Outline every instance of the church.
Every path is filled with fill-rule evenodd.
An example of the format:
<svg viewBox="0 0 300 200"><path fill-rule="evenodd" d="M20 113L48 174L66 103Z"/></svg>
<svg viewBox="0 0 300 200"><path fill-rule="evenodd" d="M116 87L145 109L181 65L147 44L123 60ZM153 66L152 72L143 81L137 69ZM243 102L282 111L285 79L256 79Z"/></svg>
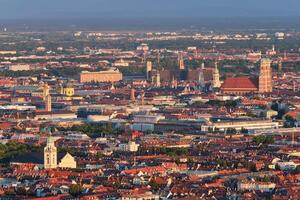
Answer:
<svg viewBox="0 0 300 200"><path fill-rule="evenodd" d="M58 161L57 156L57 149L54 142L56 141L50 136L47 140L47 144L45 148L44 149L44 168L47 169L54 169L58 167L61 168L76 168L76 161L74 157L71 154L67 153L59 160L59 164L57 161Z"/></svg>
<svg viewBox="0 0 300 200"><path fill-rule="evenodd" d="M77 164L76 160L71 154L67 153L57 153L57 148L55 145L55 139L51 136L47 138L47 143L44 149L44 152L32 152L20 155L16 157L11 161L11 165L23 165L30 164L34 165L39 169L47 169L66 168L73 169L77 168Z"/></svg>
<svg viewBox="0 0 300 200"><path fill-rule="evenodd" d="M226 94L230 94L241 95L249 93L268 93L272 92L272 76L271 61L268 59L262 59L260 65L259 77L249 77L245 76L241 77L232 77L226 78L222 85L220 89L222 93Z"/></svg>

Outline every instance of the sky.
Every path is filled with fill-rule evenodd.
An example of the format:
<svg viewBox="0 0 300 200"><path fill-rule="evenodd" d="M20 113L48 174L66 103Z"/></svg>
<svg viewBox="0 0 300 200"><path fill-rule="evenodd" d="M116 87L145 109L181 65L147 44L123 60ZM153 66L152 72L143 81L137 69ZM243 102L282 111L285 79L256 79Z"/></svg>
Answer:
<svg viewBox="0 0 300 200"><path fill-rule="evenodd" d="M0 19L66 19L79 18L83 19L94 18L129 18L186 18L209 17L283 17L300 17L300 0L0 0Z"/></svg>

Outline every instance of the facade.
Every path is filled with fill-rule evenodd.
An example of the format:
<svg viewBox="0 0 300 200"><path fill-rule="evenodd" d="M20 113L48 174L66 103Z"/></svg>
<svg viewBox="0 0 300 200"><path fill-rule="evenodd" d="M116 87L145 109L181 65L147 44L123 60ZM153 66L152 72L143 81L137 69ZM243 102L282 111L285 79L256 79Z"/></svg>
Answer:
<svg viewBox="0 0 300 200"><path fill-rule="evenodd" d="M271 61L268 59L262 59L261 62L260 66L259 83L259 93L265 93L272 92L272 76Z"/></svg>
<svg viewBox="0 0 300 200"><path fill-rule="evenodd" d="M238 185L238 189L242 191L246 190L251 191L255 190L259 191L268 192L273 190L274 188L275 190L276 185L275 183L269 182L239 182Z"/></svg>
<svg viewBox="0 0 300 200"><path fill-rule="evenodd" d="M220 80L220 76L217 64L217 62L215 62L215 68L213 73L213 77L212 86L215 88L219 88L221 85Z"/></svg>
<svg viewBox="0 0 300 200"><path fill-rule="evenodd" d="M70 97L74 96L75 91L73 86L69 83L65 85L62 90L63 94L64 95L68 97Z"/></svg>
<svg viewBox="0 0 300 200"><path fill-rule="evenodd" d="M221 87L221 91L226 94L234 94L241 95L249 93L267 93L272 92L272 74L271 63L269 59L262 59L261 61L259 75L258 77L230 77L226 79L225 80Z"/></svg>
<svg viewBox="0 0 300 200"><path fill-rule="evenodd" d="M46 169L50 169L57 168L57 149L54 143L55 142L53 138L50 135L47 140L47 144L45 148L44 149L44 168Z"/></svg>
<svg viewBox="0 0 300 200"><path fill-rule="evenodd" d="M30 70L30 65L26 64L16 64L18 65L13 65L9 66L9 68L8 69L12 71L26 71Z"/></svg>
<svg viewBox="0 0 300 200"><path fill-rule="evenodd" d="M50 92L50 88L48 84L44 84L43 89L43 100L46 100L47 96L50 94L49 90Z"/></svg>
<svg viewBox="0 0 300 200"><path fill-rule="evenodd" d="M150 61L148 61L146 65L146 76L147 80L149 80L150 74L150 73L152 70L152 62Z"/></svg>
<svg viewBox="0 0 300 200"><path fill-rule="evenodd" d="M46 97L45 102L45 109L47 112L51 112L52 110L52 104L51 95L48 94Z"/></svg>
<svg viewBox="0 0 300 200"><path fill-rule="evenodd" d="M77 166L76 160L75 159L72 155L68 153L63 157L61 159L58 165L58 158L57 149L54 142L55 142L54 137L53 139L50 135L47 140L47 144L45 148L44 149L44 168L47 169L54 169L58 167L63 168L76 168Z"/></svg>
<svg viewBox="0 0 300 200"><path fill-rule="evenodd" d="M133 141L129 141L126 145L126 143L122 144L119 145L119 150L122 151L133 152L137 152L139 147L139 144L137 144Z"/></svg>
<svg viewBox="0 0 300 200"><path fill-rule="evenodd" d="M67 153L61 160L58 165L61 168L71 168L73 169L77 167L77 164L75 159L71 154Z"/></svg>
<svg viewBox="0 0 300 200"><path fill-rule="evenodd" d="M221 131L225 131L229 129L232 129L241 130L244 128L250 130L269 129L276 129L279 127L279 123L278 122L274 122L271 120L245 120L241 121L237 121L221 122L215 122L208 125L203 125L201 128L202 131L214 130L217 129Z"/></svg>
<svg viewBox="0 0 300 200"><path fill-rule="evenodd" d="M59 111L51 112L45 111L35 112L35 120L53 120L70 119L77 119L77 117L76 113L69 111Z"/></svg>
<svg viewBox="0 0 300 200"><path fill-rule="evenodd" d="M115 69L112 70L95 72L91 72L85 71L81 72L80 77L80 81L81 83L98 82L117 82L122 80L123 79L123 75L122 74L119 70Z"/></svg>

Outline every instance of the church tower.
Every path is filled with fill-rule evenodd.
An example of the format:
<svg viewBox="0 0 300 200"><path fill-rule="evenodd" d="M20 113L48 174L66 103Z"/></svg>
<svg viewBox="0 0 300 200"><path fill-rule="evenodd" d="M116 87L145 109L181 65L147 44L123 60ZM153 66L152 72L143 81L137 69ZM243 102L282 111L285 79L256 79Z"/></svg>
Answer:
<svg viewBox="0 0 300 200"><path fill-rule="evenodd" d="M278 62L278 72L282 72L283 63L282 62L282 57L279 57Z"/></svg>
<svg viewBox="0 0 300 200"><path fill-rule="evenodd" d="M217 61L215 63L215 68L213 74L213 82L212 84L213 88L219 88L221 85L220 80L220 76L218 68Z"/></svg>
<svg viewBox="0 0 300 200"><path fill-rule="evenodd" d="M185 69L183 56L181 52L178 54L178 62L179 68L180 70L184 70Z"/></svg>
<svg viewBox="0 0 300 200"><path fill-rule="evenodd" d="M68 97L72 97L74 95L75 91L73 85L70 83L68 83L64 86L63 91L64 95L66 95Z"/></svg>
<svg viewBox="0 0 300 200"><path fill-rule="evenodd" d="M52 110L52 103L51 96L52 95L48 94L45 99L45 109L47 112L51 112Z"/></svg>
<svg viewBox="0 0 300 200"><path fill-rule="evenodd" d="M132 87L130 91L130 99L132 103L135 102L135 89Z"/></svg>
<svg viewBox="0 0 300 200"><path fill-rule="evenodd" d="M55 142L53 138L50 135L47 140L47 144L45 148L44 149L44 168L47 169L52 169L57 168L57 149L54 143Z"/></svg>
<svg viewBox="0 0 300 200"><path fill-rule="evenodd" d="M272 92L272 76L271 61L268 59L262 59L260 64L259 81L259 93L265 93Z"/></svg>
<svg viewBox="0 0 300 200"><path fill-rule="evenodd" d="M204 74L202 69L200 69L199 72L198 79L198 83L201 88L204 88L205 86L205 81Z"/></svg>
<svg viewBox="0 0 300 200"><path fill-rule="evenodd" d="M50 87L49 86L46 82L43 86L43 100L47 100L46 99L49 94Z"/></svg>
<svg viewBox="0 0 300 200"><path fill-rule="evenodd" d="M160 87L161 86L160 73L159 71L155 71L155 73L152 77L152 84L156 87Z"/></svg>
<svg viewBox="0 0 300 200"><path fill-rule="evenodd" d="M150 61L148 61L146 65L146 79L149 80L150 74L152 70L152 62Z"/></svg>

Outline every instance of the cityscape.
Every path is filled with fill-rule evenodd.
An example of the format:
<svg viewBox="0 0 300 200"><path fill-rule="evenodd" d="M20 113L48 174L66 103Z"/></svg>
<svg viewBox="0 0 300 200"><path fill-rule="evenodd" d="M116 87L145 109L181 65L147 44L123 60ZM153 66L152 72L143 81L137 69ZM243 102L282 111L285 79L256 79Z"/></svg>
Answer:
<svg viewBox="0 0 300 200"><path fill-rule="evenodd" d="M210 19L209 10L203 11L203 16L184 12L185 18L174 14L183 4L175 0L170 8L154 8L146 3L129 2L125 5L117 0L105 4L103 0L89 2L85 5L74 0L74 5L65 5L68 0L63 0L61 5L49 2L42 8L37 8L37 0L30 0L25 4L5 1L0 9L0 78L0 199L59 200L164 200L168 199L191 200L201 199L214 200L233 200L256 199L292 200L300 199L300 25L296 22L300 17L300 4L290 0L285 11L274 18L271 5L256 12L257 5L251 4L246 8L235 0L229 0L228 4L236 2L231 9L245 9L245 16L236 11L215 13L216 18ZM104 12L105 18L90 18L96 9L91 6L122 7L122 12L140 11L125 15L117 11ZM201 3L191 1L192 5L199 6L199 10L229 8L218 0L214 3L205 0ZM71 18L69 10L74 12L82 21L69 23ZM35 13L46 12L39 20ZM16 8L6 11L13 3ZM232 23L220 18L234 19ZM24 14L17 5L24 6ZM274 0L274 11L279 8ZM142 21L136 22L136 13ZM248 16L247 9L254 14ZM199 24L192 24L199 19ZM55 16L57 9L61 12ZM186 5L191 10L196 9Z"/></svg>

